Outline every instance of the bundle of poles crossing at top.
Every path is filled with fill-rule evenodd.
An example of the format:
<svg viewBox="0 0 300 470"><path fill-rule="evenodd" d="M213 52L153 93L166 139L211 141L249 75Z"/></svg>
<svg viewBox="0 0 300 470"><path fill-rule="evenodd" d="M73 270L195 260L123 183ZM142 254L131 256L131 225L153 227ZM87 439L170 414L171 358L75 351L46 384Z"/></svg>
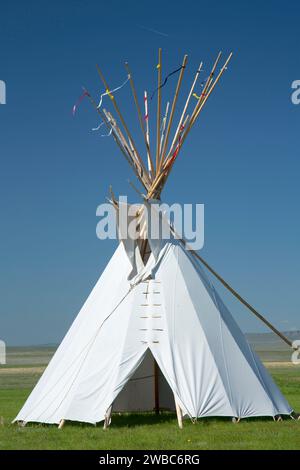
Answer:
<svg viewBox="0 0 300 470"><path fill-rule="evenodd" d="M158 52L157 75L157 87L151 98L151 103L153 97L157 93L156 122L156 142L153 150L150 144L150 130L148 93L144 91L144 116L140 106L132 74L128 62L124 63L128 75L126 82L129 81L139 123L145 146L145 155L144 160L139 152L131 133L125 121L115 96L98 65L97 70L106 91L101 96L101 105L103 95L108 95L118 118L98 104L86 89L83 96L87 96L102 120L102 124L106 125L109 132L145 190L145 195L140 194L146 202L150 199L160 199L160 195L175 162L187 137L200 115L210 96L227 68L233 53L230 53L217 73L217 71L222 55L221 51L217 56L206 79L201 82L200 90L197 94L197 83L203 65L201 61L194 77L172 139L170 137L177 103L187 63L188 56L184 55L182 65L168 75L162 83L162 51L160 48ZM207 268L219 281L227 289L260 320L287 344L295 350L295 347L289 338L277 329L235 290L196 252L190 250L191 254ZM167 102L164 114L162 114L162 89L169 76L173 75L179 71L177 83L171 105ZM111 202L118 208L118 203L111 188ZM122 130L119 125L117 119L121 122ZM186 240L181 240L183 244L187 244ZM195 102L192 98L197 98Z"/></svg>
<svg viewBox="0 0 300 470"><path fill-rule="evenodd" d="M184 55L181 67L177 69L179 73L177 83L171 104L167 103L164 114L162 112L162 72L163 68L162 59L162 52L160 48L158 52L157 75L156 139L155 148L151 148L150 141L149 104L147 91L144 92L144 116L140 106L132 73L127 61L125 65L137 114L139 125L145 145L145 158L143 159L141 154L138 150L136 144L124 118L115 96L98 64L97 70L106 91L112 103L116 116L98 105L89 92L84 92L101 117L103 122L112 134L114 140L145 190L147 199L160 198L160 194L187 137L202 111L208 99L224 73L232 56L231 52L218 72L217 68L223 55L220 51L207 78L202 84L199 92L196 87L199 76L202 71L202 61L194 77L172 139L171 134L174 117L184 75L187 65L188 56Z"/></svg>

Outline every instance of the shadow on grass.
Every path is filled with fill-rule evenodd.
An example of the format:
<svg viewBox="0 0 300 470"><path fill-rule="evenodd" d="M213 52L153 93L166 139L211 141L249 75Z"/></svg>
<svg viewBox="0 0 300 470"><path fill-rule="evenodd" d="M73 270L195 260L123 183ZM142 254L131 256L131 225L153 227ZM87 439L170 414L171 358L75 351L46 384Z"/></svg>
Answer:
<svg viewBox="0 0 300 470"><path fill-rule="evenodd" d="M177 426L177 418L175 413L171 412L160 412L160 414L155 414L153 411L148 413L113 413L111 427L115 429L122 428L131 428L172 423ZM213 425L224 424L232 425L232 417L209 417L207 418L199 418L195 424L206 427ZM251 418L245 418L240 421L241 422L234 425L236 426L240 426L244 423L264 423L273 421L272 417L253 417ZM72 421L66 421L65 427L81 428L94 428L94 424ZM34 423L28 423L27 427L57 428L57 425ZM192 424L191 420L187 419L184 419L184 426ZM97 428L103 427L103 421L97 423ZM285 415L282 420L290 420L291 418Z"/></svg>
<svg viewBox="0 0 300 470"><path fill-rule="evenodd" d="M132 413L128 414L126 413L118 414L120 413L113 414L112 419L112 423L113 427L133 427L147 425L147 426L168 423L176 420L177 422L176 414L171 412L162 412L157 414L150 412L148 413Z"/></svg>
<svg viewBox="0 0 300 470"><path fill-rule="evenodd" d="M159 414L155 414L153 411L148 413L113 413L112 418L112 423L111 425L113 428L132 427L155 425L169 423L173 421L177 424L176 414L171 412L162 412ZM73 421L66 421L65 427L84 428L92 428L96 427L93 424L81 422ZM44 427L53 428L57 428L57 424L49 424L29 422L26 426L26 428L35 427L46 428ZM97 423L97 428L103 427L103 421ZM12 424L13 427L17 424Z"/></svg>

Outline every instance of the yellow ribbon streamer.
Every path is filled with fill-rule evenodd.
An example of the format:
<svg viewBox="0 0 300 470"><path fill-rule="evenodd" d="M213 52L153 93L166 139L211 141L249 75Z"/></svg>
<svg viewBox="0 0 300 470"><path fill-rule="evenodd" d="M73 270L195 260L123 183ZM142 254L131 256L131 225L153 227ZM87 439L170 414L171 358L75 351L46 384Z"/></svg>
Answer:
<svg viewBox="0 0 300 470"><path fill-rule="evenodd" d="M106 89L106 92L107 94L110 98L112 101L114 98L114 97L110 91L111 90Z"/></svg>

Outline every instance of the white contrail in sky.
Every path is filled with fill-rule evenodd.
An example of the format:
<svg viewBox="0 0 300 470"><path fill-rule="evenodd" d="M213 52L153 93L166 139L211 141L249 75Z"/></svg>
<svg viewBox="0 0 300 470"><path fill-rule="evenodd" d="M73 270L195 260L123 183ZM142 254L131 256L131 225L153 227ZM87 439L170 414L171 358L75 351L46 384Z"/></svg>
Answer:
<svg viewBox="0 0 300 470"><path fill-rule="evenodd" d="M165 33L152 28L149 28L143 25L136 25L140 28L153 33L156 34L166 37L169 37L169 35Z"/></svg>

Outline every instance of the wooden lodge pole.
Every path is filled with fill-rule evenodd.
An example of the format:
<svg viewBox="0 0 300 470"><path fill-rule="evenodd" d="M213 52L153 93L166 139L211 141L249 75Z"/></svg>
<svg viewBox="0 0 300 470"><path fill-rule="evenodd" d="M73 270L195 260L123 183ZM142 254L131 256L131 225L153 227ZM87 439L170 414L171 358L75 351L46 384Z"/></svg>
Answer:
<svg viewBox="0 0 300 470"><path fill-rule="evenodd" d="M193 93L200 73L201 73L203 62L201 62L195 75L194 81L193 82L189 93L180 119L172 142L168 156L171 155L174 148L174 146L178 138L179 133L184 120L187 109L191 98Z"/></svg>
<svg viewBox="0 0 300 470"><path fill-rule="evenodd" d="M208 264L198 253L191 249L190 250L192 255L196 257L219 281L224 287L228 290L245 306L258 318L270 329L284 341L288 345L293 348L293 343L282 333L277 329L262 315L253 307L236 291ZM186 247L187 245L186 241L185 243Z"/></svg>
<svg viewBox="0 0 300 470"><path fill-rule="evenodd" d="M140 165L139 161L136 157L132 152L126 140L121 131L117 125L115 120L111 113L103 109L103 112L107 120L111 126L114 138L114 139L121 150L126 160L132 168L138 179L147 191L146 183L143 178L143 171Z"/></svg>
<svg viewBox="0 0 300 470"><path fill-rule="evenodd" d="M169 119L167 128L164 142L163 147L161 152L161 156L159 164L159 168L157 170L157 174L159 174L160 173L162 164L164 160L167 147L171 128L175 110L178 97L183 77L183 76L186 66L188 56L184 55L183 61L178 80L175 93L173 100Z"/></svg>
<svg viewBox="0 0 300 470"><path fill-rule="evenodd" d="M132 157L130 154L130 160L129 158L124 147L121 144L121 143L116 135L114 128L111 124L108 118L102 110L98 108L97 104L90 93L86 92L88 93L87 95L90 102L98 114L100 115L108 130L112 129L113 137L115 141L122 153L126 160L133 169L138 179L144 187L147 191L148 190L146 185L139 174L138 174L136 169L132 161Z"/></svg>
<svg viewBox="0 0 300 470"><path fill-rule="evenodd" d="M221 51L220 51L214 63L209 76L204 87L199 99L194 109L192 114L187 128L183 136L180 147L181 148L183 143L187 136L192 126L195 121L195 117L200 106L202 102L205 98L207 92L208 92L209 88L212 83L216 68L220 60L222 53Z"/></svg>
<svg viewBox="0 0 300 470"><path fill-rule="evenodd" d="M166 124L168 116L169 106L169 102L167 102L164 116L162 122L161 136L160 145L160 159L161 157L161 151L163 144L165 133Z"/></svg>
<svg viewBox="0 0 300 470"><path fill-rule="evenodd" d="M207 100L217 84L224 72L227 68L227 66L232 57L233 53L230 53L225 63L221 69L217 77L214 82L211 86L203 100L200 105L194 118L192 125L194 124Z"/></svg>
<svg viewBox="0 0 300 470"><path fill-rule="evenodd" d="M172 167L171 163L171 159L169 160L165 160L163 167L158 177L152 187L147 196L149 198L156 197L160 196L161 191L170 173ZM177 144L177 148L175 147L174 151L179 152L180 145L180 141L178 140ZM185 127L187 122L188 122L189 116L190 115L187 115L183 123L183 127ZM176 157L177 159L177 154Z"/></svg>
<svg viewBox="0 0 300 470"><path fill-rule="evenodd" d="M145 115L144 115L146 126L146 136L147 146L150 150L150 142L149 123L148 104L148 98L147 91L144 91L144 103ZM151 168L151 163L148 157L148 168L149 172ZM154 166L153 168L152 175L151 175L154 179L155 175L155 171ZM153 161L152 160L152 165L153 165Z"/></svg>
<svg viewBox="0 0 300 470"><path fill-rule="evenodd" d="M147 151L148 162L150 167L151 173L154 177L155 172L149 144L146 133L144 123L141 112L134 83L131 71L130 70L128 62L125 62L125 67L127 71L128 74L132 92L134 100L138 115L138 117L140 125Z"/></svg>
<svg viewBox="0 0 300 470"><path fill-rule="evenodd" d="M147 172L142 159L141 158L138 152L135 144L131 134L124 119L118 106L117 102L115 98L112 94L109 94L110 97L112 101L114 107L120 119L123 126L128 137L129 141L131 141L134 151L139 161L144 173L143 174L144 182L146 186L150 187L151 183ZM96 67L99 75L107 91L111 90L110 89L106 80L97 63Z"/></svg>
<svg viewBox="0 0 300 470"><path fill-rule="evenodd" d="M168 143L169 136L172 123L176 105L181 85L184 71L186 66L187 60L188 55L185 55L183 59L182 65L175 92L173 100L169 119L163 146L161 150L160 155L159 166L156 171L156 176L147 194L152 194L156 191L153 189L157 187L157 180L161 178L161 171Z"/></svg>
<svg viewBox="0 0 300 470"><path fill-rule="evenodd" d="M177 156L191 128L195 122L201 110L205 104L207 100L210 95L226 69L229 62L232 56L232 52L228 57L225 63L213 84L211 85L216 68L221 56L221 52L220 51L212 68L209 79L207 81L203 91L199 100L195 107L186 129L179 144ZM166 182L175 161L175 158L168 169L167 165L172 155L169 154L169 158L165 160L162 170L158 176L155 179L152 184L150 191L148 193L147 197L151 198L155 193L159 187L162 183L164 177Z"/></svg>
<svg viewBox="0 0 300 470"><path fill-rule="evenodd" d="M207 100L220 79L226 69L229 62L232 56L232 52L228 57L224 65L221 69L217 77L213 83L213 77L218 63L221 56L221 52L220 52L215 62L211 72L209 80L208 80L199 100L195 107L187 128L183 135L181 140L178 144L178 150L176 158L187 136L194 124ZM157 189L162 182L164 176L166 181L174 164L176 159L174 159L167 173L163 171L159 177L158 181L157 181L152 184L151 195ZM165 163L167 166L169 159L173 156L169 156Z"/></svg>
<svg viewBox="0 0 300 470"><path fill-rule="evenodd" d="M197 252L190 247L187 241L178 234L172 225L168 222L171 230L176 238L187 248L189 252L203 264L213 276L217 278L220 283L230 292L259 319L270 329L278 336L287 344L292 348L296 349L291 341L282 333L274 326L262 315L250 304L219 275ZM145 197L140 194L143 199L148 206L150 204Z"/></svg>
<svg viewBox="0 0 300 470"><path fill-rule="evenodd" d="M156 143L156 175L159 171L159 167L160 147L160 137L161 115L161 78L162 72L161 74L162 66L162 50L163 49L159 48L158 55L158 62L157 66L158 72L158 83L157 104L157 121L156 126L157 124Z"/></svg>

